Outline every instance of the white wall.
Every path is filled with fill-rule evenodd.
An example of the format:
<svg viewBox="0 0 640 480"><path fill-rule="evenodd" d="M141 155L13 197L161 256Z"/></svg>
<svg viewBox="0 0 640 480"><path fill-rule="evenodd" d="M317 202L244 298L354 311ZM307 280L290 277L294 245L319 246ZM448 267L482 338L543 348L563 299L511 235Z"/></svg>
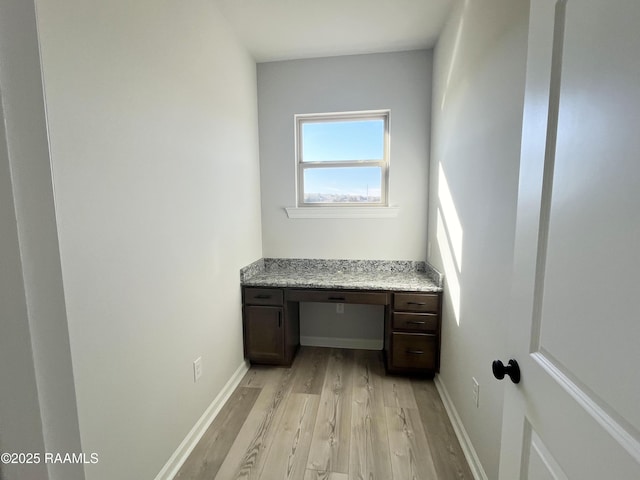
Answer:
<svg viewBox="0 0 640 480"><path fill-rule="evenodd" d="M67 0L55 3L37 0L37 8L61 256L80 429L83 451L99 453L99 464L86 466L86 479L153 479L243 360L239 279L239 268L261 257L260 199L255 62L237 42L212 2L197 0L182 2ZM193 383L192 361L202 355L204 373L199 383Z"/></svg>
<svg viewBox="0 0 640 480"><path fill-rule="evenodd" d="M6 146L5 124L0 103L0 281L0 383L2 390L0 397L0 452L40 452L44 450L44 443L30 333L22 268L8 152ZM34 468L13 464L4 465L0 462L0 479L17 479L30 473L36 478L46 478L46 468L43 464Z"/></svg>
<svg viewBox="0 0 640 480"><path fill-rule="evenodd" d="M33 2L21 0L7 0L0 3L0 88L4 113L2 129L6 128L6 143L0 138L0 190L1 194L0 239L2 283L0 287L2 314L0 341L0 426L2 451L25 452L77 452L81 449L59 254L42 86L35 10ZM71 480L84 478L82 466L78 465L42 463L37 465L5 465L7 480L45 478Z"/></svg>
<svg viewBox="0 0 640 480"><path fill-rule="evenodd" d="M262 205L263 247L265 257L357 259L393 259L424 260L426 255L427 201L432 51L419 51L274 62L258 64L258 85ZM284 209L295 204L294 114L381 109L391 108L390 125L390 203L401 207L397 219L289 219Z"/></svg>
<svg viewBox="0 0 640 480"><path fill-rule="evenodd" d="M359 348L377 350L381 350L383 346L384 324L384 307L373 305L357 305L349 304L343 305L343 313L337 313L336 305L325 303L302 303L300 312L301 320L300 330L301 344L308 345L349 348Z"/></svg>
<svg viewBox="0 0 640 480"><path fill-rule="evenodd" d="M336 57L264 63L258 64L258 84L263 249L265 257L356 259L423 260L426 256L429 139L430 125L432 51L418 51ZM390 173L389 192L390 204L401 207L397 217L386 219L288 219L284 208L295 206L294 114L384 109L390 108ZM343 314L337 314L334 305L310 304L302 305L301 334L303 345L311 338L310 343L337 346L382 344L383 313L365 306L348 305ZM326 338L340 339L327 343Z"/></svg>
<svg viewBox="0 0 640 480"><path fill-rule="evenodd" d="M502 356L506 348L506 316L511 274L515 223L523 101L528 11L528 1L490 0L478 3L459 0L456 4L435 50L434 73L429 239L432 249L429 261L446 274L441 370L440 377L459 415L488 478L497 478L504 384L491 377L491 361ZM480 407L476 409L472 396L472 376L480 382Z"/></svg>

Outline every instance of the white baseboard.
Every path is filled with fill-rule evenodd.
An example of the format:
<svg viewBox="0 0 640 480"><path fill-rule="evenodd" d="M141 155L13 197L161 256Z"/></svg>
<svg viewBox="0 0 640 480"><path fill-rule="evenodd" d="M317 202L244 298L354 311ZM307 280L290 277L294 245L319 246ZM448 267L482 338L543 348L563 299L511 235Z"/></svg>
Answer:
<svg viewBox="0 0 640 480"><path fill-rule="evenodd" d="M341 348L372 350L382 350L383 346L383 339L366 339L348 338L301 336L300 341L301 345L306 346Z"/></svg>
<svg viewBox="0 0 640 480"><path fill-rule="evenodd" d="M489 480L485 472L474 448L451 399L445 386L440 380L438 374L435 378L435 384L442 400L446 411L452 424L454 430L470 468L475 480Z"/></svg>
<svg viewBox="0 0 640 480"><path fill-rule="evenodd" d="M155 478L155 480L172 480L213 421L242 379L249 368L248 362L243 362L238 368L193 427Z"/></svg>

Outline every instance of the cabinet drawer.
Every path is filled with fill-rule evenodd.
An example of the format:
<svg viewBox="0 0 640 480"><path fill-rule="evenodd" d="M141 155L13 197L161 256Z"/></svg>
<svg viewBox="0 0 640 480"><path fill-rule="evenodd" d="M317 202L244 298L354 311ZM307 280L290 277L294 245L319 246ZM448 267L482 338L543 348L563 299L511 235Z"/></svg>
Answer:
<svg viewBox="0 0 640 480"><path fill-rule="evenodd" d="M438 314L430 313L399 313L397 312L393 314L393 318L392 329L411 330L423 332L436 332L438 329Z"/></svg>
<svg viewBox="0 0 640 480"><path fill-rule="evenodd" d="M333 291L327 290L296 290L294 289L287 292L287 299L291 301L302 302L344 303L384 305L388 304L388 296L386 292L363 292L345 291L337 290Z"/></svg>
<svg viewBox="0 0 640 480"><path fill-rule="evenodd" d="M402 333L396 332L392 334L392 366L395 368L421 369L436 370L437 349L436 336L428 334Z"/></svg>
<svg viewBox="0 0 640 480"><path fill-rule="evenodd" d="M394 296L394 309L398 310L420 312L438 313L439 307L439 294L424 294L396 293Z"/></svg>
<svg viewBox="0 0 640 480"><path fill-rule="evenodd" d="M283 289L256 288L244 288L244 303L248 305L283 305Z"/></svg>

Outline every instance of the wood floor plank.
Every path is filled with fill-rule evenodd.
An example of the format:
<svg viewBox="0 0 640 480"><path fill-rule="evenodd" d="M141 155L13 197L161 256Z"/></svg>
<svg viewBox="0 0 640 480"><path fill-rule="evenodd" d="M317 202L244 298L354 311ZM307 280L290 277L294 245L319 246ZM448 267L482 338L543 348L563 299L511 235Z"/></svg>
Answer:
<svg viewBox="0 0 640 480"><path fill-rule="evenodd" d="M300 350L292 368L296 370L295 378L292 389L293 393L315 394L320 395L322 392L326 371L328 356L327 348L303 346Z"/></svg>
<svg viewBox="0 0 640 480"><path fill-rule="evenodd" d="M266 375L272 381L266 381L254 405L216 476L216 480L237 480L242 479L257 480L262 472L267 454L277 433L276 428L279 423L284 411L284 405L290 392L292 373L291 369L273 368L274 375Z"/></svg>
<svg viewBox="0 0 640 480"><path fill-rule="evenodd" d="M320 399L319 395L298 394L292 393L286 403L283 416L278 427L278 433L275 437L270 448L260 480L299 480L304 476Z"/></svg>
<svg viewBox="0 0 640 480"><path fill-rule="evenodd" d="M313 470L307 469L303 480L348 480L348 475L343 473L320 471Z"/></svg>
<svg viewBox="0 0 640 480"><path fill-rule="evenodd" d="M176 480L271 480L275 479L306 480L402 480L428 478L443 480L473 480L472 475L433 381L392 376L386 377L381 352L315 348L308 351L303 347L292 368L252 366L176 476ZM406 407L415 403L417 408ZM322 390L318 390L321 378Z"/></svg>
<svg viewBox="0 0 640 480"><path fill-rule="evenodd" d="M275 378L281 376L283 369L284 368L259 365L252 365L241 381L238 387L244 387L261 388L276 381Z"/></svg>
<svg viewBox="0 0 640 480"><path fill-rule="evenodd" d="M384 388L384 394L385 406L389 407L404 408L410 408L417 409L417 405L415 399L411 382L409 378L389 375L391 376L385 376L383 380Z"/></svg>
<svg viewBox="0 0 640 480"><path fill-rule="evenodd" d="M412 380L412 385L418 408L439 480L472 480L473 476L468 465L433 380Z"/></svg>
<svg viewBox="0 0 640 480"><path fill-rule="evenodd" d="M353 480L365 479L370 480L388 480L392 478L392 474L384 400L383 387L384 370L379 352L357 351L354 378L352 422L349 474L349 478Z"/></svg>
<svg viewBox="0 0 640 480"><path fill-rule="evenodd" d="M349 466L350 440L353 381L353 350L330 349L324 382L307 467L313 470L347 473Z"/></svg>
<svg viewBox="0 0 640 480"><path fill-rule="evenodd" d="M255 402L260 392L260 389L239 387L234 391L180 469L175 478L177 480L197 480L205 478L213 478L217 473Z"/></svg>
<svg viewBox="0 0 640 480"><path fill-rule="evenodd" d="M389 444L391 452L391 462L394 479L433 480L438 478L431 455L428 442L423 427L418 409L386 407L386 415L389 438Z"/></svg>

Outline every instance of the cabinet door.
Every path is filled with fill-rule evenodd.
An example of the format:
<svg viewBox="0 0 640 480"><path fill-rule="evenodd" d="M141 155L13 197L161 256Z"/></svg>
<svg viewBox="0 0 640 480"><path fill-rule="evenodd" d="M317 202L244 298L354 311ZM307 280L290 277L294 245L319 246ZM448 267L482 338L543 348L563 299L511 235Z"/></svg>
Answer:
<svg viewBox="0 0 640 480"><path fill-rule="evenodd" d="M282 307L253 306L245 306L244 316L245 326L245 355L249 360L262 363L282 363L284 360L284 342L283 311Z"/></svg>

